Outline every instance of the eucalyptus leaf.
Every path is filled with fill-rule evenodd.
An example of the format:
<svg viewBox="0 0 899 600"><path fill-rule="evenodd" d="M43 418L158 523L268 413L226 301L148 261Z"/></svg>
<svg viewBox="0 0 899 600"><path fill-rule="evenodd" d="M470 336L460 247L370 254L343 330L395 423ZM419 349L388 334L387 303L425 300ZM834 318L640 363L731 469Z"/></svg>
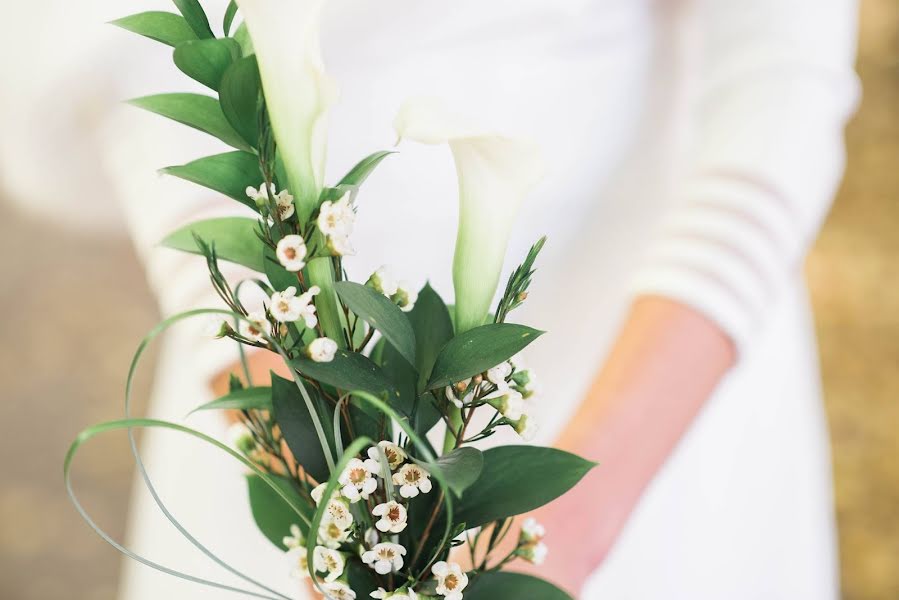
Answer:
<svg viewBox="0 0 899 600"><path fill-rule="evenodd" d="M320 423L326 424L331 422L331 413L324 401L314 389L306 386L316 412L314 416L309 412L306 404L294 382L272 374L272 401L275 420L281 428L284 439L298 463L317 481L327 481L330 471L328 461L324 453L324 449L318 438L313 419L318 418ZM333 428L323 427L332 453L334 448Z"/></svg>
<svg viewBox="0 0 899 600"><path fill-rule="evenodd" d="M239 44L231 38L223 38L219 39L206 39L189 41L178 45L175 49L173 57L176 65L181 71L193 79L214 90L218 90L226 69L240 56L241 52Z"/></svg>
<svg viewBox="0 0 899 600"><path fill-rule="evenodd" d="M271 410L272 406L271 396L272 392L270 387L264 387L261 386L235 390L224 396L195 408L191 413L199 411L212 410Z"/></svg>
<svg viewBox="0 0 899 600"><path fill-rule="evenodd" d="M219 98L223 114L230 124L250 146L254 147L258 145L259 132L257 111L261 84L257 62L255 56L247 56L233 62L223 74L219 90L220 94Z"/></svg>
<svg viewBox="0 0 899 600"><path fill-rule="evenodd" d="M187 22L199 38L213 38L214 35L210 27L208 19L199 1L200 0L172 0Z"/></svg>
<svg viewBox="0 0 899 600"><path fill-rule="evenodd" d="M481 451L472 447L460 447L437 459L437 464L441 469L450 488L457 496L462 496L464 491L477 481L484 467L484 457ZM427 464L421 461L414 461L427 468Z"/></svg>
<svg viewBox="0 0 899 600"><path fill-rule="evenodd" d="M458 522L465 522L469 528L480 526L492 521L525 513L548 503L565 493L580 481L597 464L573 454L552 448L520 445L494 447L483 453L484 467L479 478L468 490L459 503L457 518ZM528 477L521 477L526 472Z"/></svg>
<svg viewBox="0 0 899 600"><path fill-rule="evenodd" d="M258 476L250 473L247 477L248 494L251 511L257 526L260 530L275 546L284 551L288 550L283 541L284 537L290 535L290 529L292 525L298 525L304 535L308 532L308 528L303 521L299 519L294 509L265 482ZM283 493L294 497L294 503L307 509L307 516L311 518L313 511L311 505L300 497L290 480L273 474L272 477Z"/></svg>
<svg viewBox="0 0 899 600"><path fill-rule="evenodd" d="M344 281L335 283L334 287L343 303L355 314L381 333L384 337L411 365L415 365L415 336L410 321L404 312L395 304L381 293L368 286L353 282Z"/></svg>
<svg viewBox="0 0 899 600"><path fill-rule="evenodd" d="M540 336L543 332L523 325L504 323L495 323L474 328L457 335L444 346L438 355L427 387L433 389L461 381L490 369L515 355Z"/></svg>
<svg viewBox="0 0 899 600"><path fill-rule="evenodd" d="M118 19L110 22L111 24L151 39L173 47L185 42L198 39L197 36L182 16L173 13L162 11L147 11Z"/></svg>
<svg viewBox="0 0 899 600"><path fill-rule="evenodd" d="M250 218L234 217L227 217L204 220L186 225L170 234L160 242L163 246L174 249L195 254L202 254L193 237L195 233L205 241L214 245L218 258L243 265L257 272L264 272L262 249L264 243L256 236L258 222Z"/></svg>
<svg viewBox="0 0 899 600"><path fill-rule="evenodd" d="M160 115L209 134L240 150L251 150L251 148L230 124L224 115L218 101L210 96L190 93L167 93L133 99L128 103L138 107Z"/></svg>
<svg viewBox="0 0 899 600"><path fill-rule="evenodd" d="M231 152L204 157L183 165L163 168L160 172L186 180L221 193L257 211L255 203L246 194L246 187L258 188L263 182L258 157L252 153L241 151Z"/></svg>
<svg viewBox="0 0 899 600"><path fill-rule="evenodd" d="M478 574L472 583L464 592L465 600L518 600L522 599L537 600L573 600L570 595L547 581L528 575L505 571L491 571Z"/></svg>
<svg viewBox="0 0 899 600"><path fill-rule="evenodd" d="M392 384L381 368L362 354L339 349L331 362L316 362L304 356L299 356L292 361L291 365L304 375L310 378L346 391L352 391L361 390L377 396L387 396L389 403L399 396Z"/></svg>

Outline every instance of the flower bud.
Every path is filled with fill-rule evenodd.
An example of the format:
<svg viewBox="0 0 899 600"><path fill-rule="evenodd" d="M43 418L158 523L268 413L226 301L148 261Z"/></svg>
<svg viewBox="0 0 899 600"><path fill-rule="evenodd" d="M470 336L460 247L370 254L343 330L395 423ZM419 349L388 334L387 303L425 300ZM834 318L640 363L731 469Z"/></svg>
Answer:
<svg viewBox="0 0 899 600"><path fill-rule="evenodd" d="M392 274L386 266L382 266L371 275L365 284L378 292L388 297L394 296L397 292L397 283Z"/></svg>

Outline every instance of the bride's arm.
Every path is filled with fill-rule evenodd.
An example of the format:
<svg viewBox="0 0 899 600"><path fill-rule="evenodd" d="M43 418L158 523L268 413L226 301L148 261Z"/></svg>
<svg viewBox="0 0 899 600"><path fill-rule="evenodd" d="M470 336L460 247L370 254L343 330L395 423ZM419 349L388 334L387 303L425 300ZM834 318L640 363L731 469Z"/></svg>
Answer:
<svg viewBox="0 0 899 600"><path fill-rule="evenodd" d="M606 362L593 383L587 398L558 440L559 446L602 462L575 490L536 515L546 521L551 552L542 573L576 591L609 551L641 495L728 369L751 349L753 334L764 327L766 310L776 303L783 287L800 272L802 260L827 211L843 168L842 130L859 94L852 66L855 46L855 1L756 0L752 2L709 0L698 3L702 41L698 95L693 102L698 133L688 172L675 191L678 203L666 228L653 241L649 263L637 274L636 298Z"/></svg>

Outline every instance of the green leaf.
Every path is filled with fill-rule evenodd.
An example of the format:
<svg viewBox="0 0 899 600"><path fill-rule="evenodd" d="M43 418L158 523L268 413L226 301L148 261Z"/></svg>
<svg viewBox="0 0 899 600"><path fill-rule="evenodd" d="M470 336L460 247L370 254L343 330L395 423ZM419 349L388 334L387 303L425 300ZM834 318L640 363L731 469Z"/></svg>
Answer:
<svg viewBox="0 0 899 600"><path fill-rule="evenodd" d="M352 168L340 181L337 185L360 186L380 163L386 157L396 152L394 151L380 151L372 154L363 159Z"/></svg>
<svg viewBox="0 0 899 600"><path fill-rule="evenodd" d="M226 69L239 57L241 52L239 44L231 38L222 38L220 39L206 39L189 41L178 45L174 52L174 62L181 71L193 79L214 90L218 90Z"/></svg>
<svg viewBox="0 0 899 600"><path fill-rule="evenodd" d="M445 345L437 357L428 385L429 389L446 386L483 372L514 356L544 332L521 325L504 323L495 323L474 328L458 335Z"/></svg>
<svg viewBox="0 0 899 600"><path fill-rule="evenodd" d="M133 99L129 103L209 134L240 150L251 150L251 148L234 129L225 117L217 99L208 96L190 93L167 93Z"/></svg>
<svg viewBox="0 0 899 600"><path fill-rule="evenodd" d="M250 474L247 478L249 501L253 517L259 529L274 545L283 550L289 549L283 544L283 537L290 535L291 525L298 525L305 536L309 528L299 519L293 508L286 502L265 482L258 475ZM307 512L310 519L313 512L312 507L300 497L289 480L281 476L271 475L283 492L295 498L295 504L307 508Z"/></svg>
<svg viewBox="0 0 899 600"><path fill-rule="evenodd" d="M384 337L411 365L415 365L415 336L410 322L406 314L389 299L372 288L355 282L344 281L335 283L334 287L344 304L355 314L381 333Z"/></svg>
<svg viewBox="0 0 899 600"><path fill-rule="evenodd" d="M238 389L224 396L195 408L191 413L199 411L210 410L271 410L272 406L271 397L272 392L270 387L261 387Z"/></svg>
<svg viewBox="0 0 899 600"><path fill-rule="evenodd" d="M299 356L292 361L291 365L304 375L312 379L345 391L352 391L361 390L377 396L382 396L386 394L388 398L396 398L398 394L385 374L376 364L362 354L351 352L342 349L337 351L333 360L329 362L316 362L303 356Z"/></svg>
<svg viewBox="0 0 899 600"><path fill-rule="evenodd" d="M257 111L261 84L255 56L248 56L237 60L227 68L221 80L220 90L220 102L222 111L225 117L230 124L250 146L254 147L258 145L259 132Z"/></svg>
<svg viewBox="0 0 899 600"><path fill-rule="evenodd" d="M199 1L200 0L172 0L198 38L213 38L214 35L210 27L208 19Z"/></svg>
<svg viewBox="0 0 899 600"><path fill-rule="evenodd" d="M225 36L229 36L232 25L238 9L238 7L235 0L230 0L227 8L223 18L223 32Z"/></svg>
<svg viewBox="0 0 899 600"><path fill-rule="evenodd" d="M418 390L423 391L432 371L436 358L443 347L453 338L454 330L453 325L449 311L440 296L431 288L430 284L426 284L419 294L413 310L408 314L414 333L416 344L416 368L419 374Z"/></svg>
<svg viewBox="0 0 899 600"><path fill-rule="evenodd" d="M573 600L570 595L547 581L528 575L505 571L493 571L478 574L472 583L464 592L465 600L517 600L521 599L546 600Z"/></svg>
<svg viewBox="0 0 899 600"><path fill-rule="evenodd" d="M465 522L469 529L500 519L525 513L548 503L565 493L580 481L597 464L573 454L552 448L518 445L512 445L489 449L483 453L484 467L480 477L469 489L460 502L457 514L457 522ZM520 476L525 472L529 473L527 477Z"/></svg>
<svg viewBox="0 0 899 600"><path fill-rule="evenodd" d="M312 477L321 482L327 480L330 472L329 466L315 428L312 417L304 400L294 382L272 374L272 401L274 418L281 428L284 439L297 461ZM332 415L315 389L306 386L321 424L332 423ZM334 449L333 428L324 427L330 448Z"/></svg>
<svg viewBox="0 0 899 600"><path fill-rule="evenodd" d="M128 16L112 21L111 24L173 47L185 42L198 39L196 35L182 16L173 13L162 11L149 11Z"/></svg>
<svg viewBox="0 0 899 600"><path fill-rule="evenodd" d="M262 253L263 242L256 236L257 221L249 218L235 217L227 217L205 220L189 224L175 231L162 240L161 244L166 247L195 254L202 254L192 235L197 234L208 243L213 243L218 257L223 260L243 265L257 272L264 272Z"/></svg>
<svg viewBox="0 0 899 600"><path fill-rule="evenodd" d="M242 51L242 55L246 57L254 54L255 52L252 41L245 22L242 22L237 28L233 36L236 41L240 44Z"/></svg>
<svg viewBox="0 0 899 600"><path fill-rule="evenodd" d="M186 180L221 193L257 211L254 201L246 195L246 187L258 188L263 182L258 159L252 152L234 151L205 157L180 166L163 167L160 172Z"/></svg>
<svg viewBox="0 0 899 600"><path fill-rule="evenodd" d="M451 490L458 496L462 496L463 492L476 482L484 467L484 457L481 451L472 447L460 447L447 454L442 456L436 461L442 471ZM416 460L416 462L426 467L426 463Z"/></svg>

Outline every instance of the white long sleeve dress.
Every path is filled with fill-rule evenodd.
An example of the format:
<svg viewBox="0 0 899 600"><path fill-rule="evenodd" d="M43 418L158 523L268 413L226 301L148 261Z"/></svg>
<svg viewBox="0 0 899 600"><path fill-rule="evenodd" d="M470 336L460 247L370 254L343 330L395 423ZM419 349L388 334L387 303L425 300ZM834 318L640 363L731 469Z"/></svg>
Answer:
<svg viewBox="0 0 899 600"><path fill-rule="evenodd" d="M828 449L809 310L801 277L802 260L828 208L843 168L842 129L859 96L853 66L856 6L854 0L511 0L438 2L434 0L330 1L322 37L327 68L342 90L331 116L329 182L366 154L393 144L390 122L403 99L416 93L442 97L455 109L507 134L532 136L543 146L549 174L524 209L509 252L511 266L543 232L550 238L522 320L550 332L529 352L528 361L539 373L544 396L534 407L544 424L540 441L550 443L581 400L635 294L663 295L693 307L718 324L738 344L739 360L648 489L611 553L589 582L583 599L836 599L838 589ZM216 151L201 135L127 108L101 124L90 143L119 198L165 313L212 302L201 261L152 247L155 241L186 220L241 210L182 181L160 178L152 170ZM350 274L362 278L384 262L418 285L428 277L445 296L451 296L450 268L456 217L456 185L452 162L445 148L403 147L368 180L358 201L357 257L347 261ZM146 438L145 451L151 472L173 512L214 551L280 590L296 590L282 556L253 529L238 468L216 453L168 433ZM236 356L229 343L201 341L189 327L174 331L163 343L152 414L176 420L208 397L206 376ZM108 31L92 54L115 94L195 89L187 79L172 74L160 47ZM129 542L148 557L193 573L234 582L166 527L145 494L135 494ZM129 563L121 594L125 600L226 597L224 593L195 586ZM81 84L70 72L43 83L48 96ZM0 146L5 165L23 165L23 151L4 139ZM191 418L191 424L220 434L224 426L213 415ZM39 126L37 111L21 105L19 128ZM97 2L106 18L119 16L121 2Z"/></svg>

